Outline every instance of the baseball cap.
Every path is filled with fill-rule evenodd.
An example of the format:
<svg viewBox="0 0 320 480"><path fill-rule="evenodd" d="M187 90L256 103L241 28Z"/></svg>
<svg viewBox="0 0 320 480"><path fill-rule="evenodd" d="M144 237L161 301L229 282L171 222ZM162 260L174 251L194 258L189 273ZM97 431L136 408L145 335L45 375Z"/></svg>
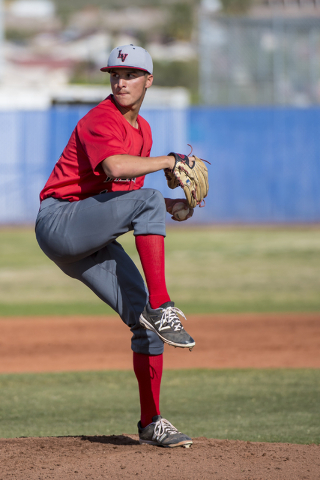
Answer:
<svg viewBox="0 0 320 480"><path fill-rule="evenodd" d="M145 71L151 74L153 73L153 64L152 59L149 53L144 48L131 44L115 47L111 52L109 57L107 66L100 69L101 71L106 72L114 68L133 68Z"/></svg>

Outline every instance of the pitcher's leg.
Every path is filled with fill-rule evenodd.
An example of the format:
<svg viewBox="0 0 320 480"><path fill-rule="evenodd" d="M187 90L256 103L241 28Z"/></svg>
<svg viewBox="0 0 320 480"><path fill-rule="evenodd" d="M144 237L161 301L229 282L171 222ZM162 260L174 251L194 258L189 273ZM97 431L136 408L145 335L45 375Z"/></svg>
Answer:
<svg viewBox="0 0 320 480"><path fill-rule="evenodd" d="M151 356L133 352L133 362L134 370L139 386L139 390L141 413L140 421L142 426L144 427L151 423L154 416L160 415L160 391L163 368L163 355Z"/></svg>
<svg viewBox="0 0 320 480"><path fill-rule="evenodd" d="M164 344L156 333L142 327L139 322L139 318L147 301L147 294L143 280L138 270L132 261L117 242L114 242L86 258L70 264L63 264L59 267L67 274L83 282L106 303L118 312L123 321L130 327L133 334L131 342L131 347L133 351L134 370L139 386L141 417L141 423L144 427L149 424L154 416L159 415L160 391L162 372Z"/></svg>
<svg viewBox="0 0 320 480"><path fill-rule="evenodd" d="M160 235L139 235L135 237L136 247L139 254L149 292L149 302L152 308L155 309L167 302L170 302L170 298L167 290L165 276L165 256L164 237Z"/></svg>
<svg viewBox="0 0 320 480"><path fill-rule="evenodd" d="M130 328L133 334L131 344L132 350L138 353L158 355L163 353L163 342L155 333L142 327L139 322L139 317L147 302L147 294L144 282L137 267L118 242L113 242L105 247L83 259L70 263L56 263L67 275L79 280L86 285L103 301L119 314L121 318Z"/></svg>

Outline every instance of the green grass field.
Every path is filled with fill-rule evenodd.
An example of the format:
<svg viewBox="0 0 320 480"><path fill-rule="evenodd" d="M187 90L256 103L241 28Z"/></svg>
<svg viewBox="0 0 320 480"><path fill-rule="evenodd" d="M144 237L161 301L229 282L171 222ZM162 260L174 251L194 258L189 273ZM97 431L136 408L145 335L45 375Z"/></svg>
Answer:
<svg viewBox="0 0 320 480"><path fill-rule="evenodd" d="M166 241L166 268L168 288L172 298L185 312L221 312L320 311L320 227L280 228L219 227L190 229L180 227L169 229ZM306 443L320 443L320 370L297 369L251 370L197 370L165 371L161 399L162 414L180 429L191 435L255 441ZM72 372L68 373L0 375L0 437L79 435L104 435L136 432L136 424L139 417L138 389L133 372ZM2 228L0 232L0 315L78 315L112 313L108 308L80 283L66 276L40 252L31 228ZM121 243L139 266L132 233L121 238Z"/></svg>
<svg viewBox="0 0 320 480"><path fill-rule="evenodd" d="M276 442L305 443L320 443L320 370L283 370L197 370L165 371L161 393L162 414L181 430L194 437L205 436L213 438ZM105 435L127 433L136 433L136 424L139 418L138 388L133 372L79 372L75 373L0 375L0 437L74 435Z"/></svg>
<svg viewBox="0 0 320 480"><path fill-rule="evenodd" d="M166 274L169 293L178 306L187 313L220 312L320 311L320 227L281 228L217 227L191 229L179 227L169 229L166 241ZM114 313L86 287L79 282L64 275L41 251L36 242L33 229L0 229L0 315L95 314ZM135 249L133 235L129 233L121 237L121 242L140 269L140 262Z"/></svg>

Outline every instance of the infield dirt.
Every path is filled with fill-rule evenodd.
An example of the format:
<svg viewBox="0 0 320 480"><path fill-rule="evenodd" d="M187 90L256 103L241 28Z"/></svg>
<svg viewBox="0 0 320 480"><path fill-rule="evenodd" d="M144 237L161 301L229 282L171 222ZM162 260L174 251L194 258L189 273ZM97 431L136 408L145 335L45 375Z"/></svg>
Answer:
<svg viewBox="0 0 320 480"><path fill-rule="evenodd" d="M320 446L248 442L195 438L191 449L166 449L138 444L136 435L123 434L118 436L0 439L0 480L89 479L156 479L273 480L320 480ZM320 368L320 314L245 314L239 315L189 316L186 329L198 342L193 352L165 347L165 368L249 368L296 367ZM131 369L132 357L130 350L130 333L117 317L61 318L54 317L33 319L24 317L0 320L1 337L0 346L0 373L80 370Z"/></svg>
<svg viewBox="0 0 320 480"><path fill-rule="evenodd" d="M176 349L165 345L164 366L169 369L186 368L320 368L320 313L298 314L269 314L248 314L190 315L184 325L186 329L196 340L196 346L191 353L186 349ZM118 317L93 317L4 318L0 319L0 357L0 373L58 371L132 369L132 353L130 347L131 333Z"/></svg>

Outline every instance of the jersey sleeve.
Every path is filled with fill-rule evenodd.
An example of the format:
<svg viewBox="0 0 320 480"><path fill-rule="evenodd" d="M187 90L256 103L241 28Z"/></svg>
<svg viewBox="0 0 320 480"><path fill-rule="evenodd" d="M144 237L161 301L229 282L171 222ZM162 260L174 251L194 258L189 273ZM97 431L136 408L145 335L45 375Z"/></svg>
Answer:
<svg viewBox="0 0 320 480"><path fill-rule="evenodd" d="M78 132L78 137L82 147L87 156L93 170L106 158L113 155L126 154L124 143L124 134L122 125L116 122L116 120L112 118L107 118L107 120L101 116L83 125L79 125Z"/></svg>

